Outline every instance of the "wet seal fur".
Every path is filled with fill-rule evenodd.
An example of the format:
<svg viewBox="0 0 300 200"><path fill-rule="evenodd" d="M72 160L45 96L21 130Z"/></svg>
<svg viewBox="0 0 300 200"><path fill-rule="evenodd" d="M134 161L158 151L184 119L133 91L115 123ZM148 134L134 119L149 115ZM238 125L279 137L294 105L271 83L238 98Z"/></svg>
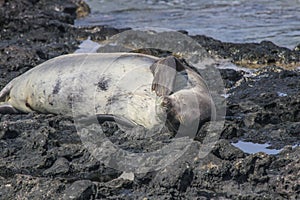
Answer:
<svg viewBox="0 0 300 200"><path fill-rule="evenodd" d="M87 115L92 113L85 113L90 103L95 103L95 111L99 121L115 121L121 124L129 126L141 125L148 129L163 123L169 127L176 130L180 124L188 125L195 121L200 124L211 119L214 104L208 90L201 76L191 68L183 64L175 57L171 56L162 58L136 53L89 53L85 54L70 54L57 57L41 64L14 79L5 86L0 93L0 113L27 113L32 112L62 114L72 117L72 102L81 102L79 113ZM129 89L132 84L136 87Z"/></svg>

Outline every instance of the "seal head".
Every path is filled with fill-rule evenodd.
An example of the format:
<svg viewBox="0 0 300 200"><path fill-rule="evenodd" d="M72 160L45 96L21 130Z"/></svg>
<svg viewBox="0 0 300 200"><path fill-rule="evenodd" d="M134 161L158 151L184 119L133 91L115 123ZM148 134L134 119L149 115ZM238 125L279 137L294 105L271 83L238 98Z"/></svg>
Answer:
<svg viewBox="0 0 300 200"><path fill-rule="evenodd" d="M210 120L212 116L214 116L215 107L207 87L201 76L196 71L185 65L173 56L166 57L168 58L161 59L151 66L151 70L154 76L152 87L152 90L155 91L157 95L162 97L161 107L164 107L167 113L167 126L173 130L178 130L179 126L183 126L188 127L196 124L199 129L203 123Z"/></svg>

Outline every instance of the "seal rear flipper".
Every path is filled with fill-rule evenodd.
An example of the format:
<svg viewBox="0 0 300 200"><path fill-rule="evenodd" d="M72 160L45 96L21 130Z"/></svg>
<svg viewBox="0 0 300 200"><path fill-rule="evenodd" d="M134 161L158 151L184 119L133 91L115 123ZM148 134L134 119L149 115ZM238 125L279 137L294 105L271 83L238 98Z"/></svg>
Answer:
<svg viewBox="0 0 300 200"><path fill-rule="evenodd" d="M165 96L170 95L173 91L174 93L174 85L176 77L177 72L180 72L186 69L185 68L174 56L169 56L169 57L158 60L158 61L151 65L150 70L152 71L154 78L152 84L152 91L155 91L158 96Z"/></svg>
<svg viewBox="0 0 300 200"><path fill-rule="evenodd" d="M21 113L16 109L12 106L12 105L7 102L9 99L10 92L13 86L13 82L11 80L0 92L0 114L16 114Z"/></svg>
<svg viewBox="0 0 300 200"><path fill-rule="evenodd" d="M6 102L9 97L10 92L13 86L13 85L12 81L8 83L0 92L0 102Z"/></svg>
<svg viewBox="0 0 300 200"><path fill-rule="evenodd" d="M110 114L96 114L98 122L101 124L105 122L106 121L111 121L116 122L116 123L127 127L128 128L133 128L137 126L138 125L134 122L124 117L114 115Z"/></svg>
<svg viewBox="0 0 300 200"><path fill-rule="evenodd" d="M20 112L11 105L7 103L2 103L4 104L0 104L0 114L17 114L22 113Z"/></svg>

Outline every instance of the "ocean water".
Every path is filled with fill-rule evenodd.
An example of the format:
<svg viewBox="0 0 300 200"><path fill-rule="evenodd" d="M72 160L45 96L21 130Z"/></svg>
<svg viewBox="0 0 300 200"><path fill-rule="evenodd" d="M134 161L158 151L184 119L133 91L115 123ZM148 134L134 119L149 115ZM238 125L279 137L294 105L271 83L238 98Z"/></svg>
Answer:
<svg viewBox="0 0 300 200"><path fill-rule="evenodd" d="M131 27L135 29L146 28L153 29L164 28L176 30L186 30L192 35L198 34L209 36L222 41L227 42L243 43L248 42L260 42L264 40L268 40L273 42L278 45L293 48L300 43L300 0L203 0L104 0L85 0L90 5L92 13L87 17L76 21L76 25L80 26L93 25L107 25L119 28Z"/></svg>

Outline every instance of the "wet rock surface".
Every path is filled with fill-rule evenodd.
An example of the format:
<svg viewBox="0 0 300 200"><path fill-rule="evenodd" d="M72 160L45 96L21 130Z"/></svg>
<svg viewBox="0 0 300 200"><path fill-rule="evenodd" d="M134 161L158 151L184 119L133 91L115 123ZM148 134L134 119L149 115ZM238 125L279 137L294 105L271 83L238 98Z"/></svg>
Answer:
<svg viewBox="0 0 300 200"><path fill-rule="evenodd" d="M102 161L93 157L83 144L77 132L73 119L58 115L34 114L0 115L0 199L202 199L300 199L300 148L295 146L300 144L300 72L296 70L285 70L294 66L299 66L299 51L278 47L268 41L257 44L233 44L220 42L208 37L198 36L194 37L206 50L221 57L228 58L244 67L248 67L254 63L261 68L252 72L232 69L220 69L227 91L227 111L225 125L220 139L204 159L198 153L202 142L194 142L179 160L156 172L130 175L104 165ZM87 12L81 1L11 0L13 1L0 1L0 88L4 87L10 80L40 63L56 56L74 52L82 40L89 37L93 40L103 40L109 36L123 31L107 27L73 27L77 12ZM168 133L161 135L140 129L124 134L116 126L109 124L103 127L106 134L114 143L127 150L135 152L144 152L156 150L166 143L172 136ZM239 140L250 141L256 143L269 143L272 148L283 149L278 155L269 155L264 153L248 154L233 146L230 142ZM155 51L159 56L165 52Z"/></svg>

